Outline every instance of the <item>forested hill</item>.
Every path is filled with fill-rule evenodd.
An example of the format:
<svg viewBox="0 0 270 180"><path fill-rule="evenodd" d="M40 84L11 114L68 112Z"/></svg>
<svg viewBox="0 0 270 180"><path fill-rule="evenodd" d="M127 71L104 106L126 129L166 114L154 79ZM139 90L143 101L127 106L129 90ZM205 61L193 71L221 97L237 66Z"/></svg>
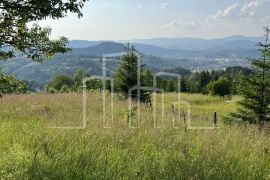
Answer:
<svg viewBox="0 0 270 180"><path fill-rule="evenodd" d="M0 67L3 71L7 73L16 75L19 79L28 80L33 80L41 83L45 83L55 75L58 74L72 74L79 68L91 75L102 75L102 65L101 56L104 54L109 54L114 53L121 52L125 51L125 47L123 44L111 42L104 42L99 44L85 48L73 48L72 52L64 54L57 54L54 58L50 60L46 60L42 63L35 62L26 59L22 57L18 57L11 60L5 61L0 61ZM168 68L176 63L172 60L159 58L154 56L142 55L142 64L144 64L149 68L153 69ZM117 61L108 63L107 70L109 71L113 71L117 65Z"/></svg>
<svg viewBox="0 0 270 180"><path fill-rule="evenodd" d="M116 53L125 51L125 47L124 45L120 43L110 42L102 42L95 45L84 48L73 48L71 53L69 54L72 55L90 55L99 57L103 55L104 54Z"/></svg>
<svg viewBox="0 0 270 180"><path fill-rule="evenodd" d="M253 57L258 55L257 50L256 43L263 39L259 37L233 36L225 38L208 40L195 38L162 38L146 39L134 40L118 41L114 42L110 41L92 41L78 40L70 41L69 47L74 48L80 48L79 53L85 53L89 52L96 53L100 53L99 47L103 49L108 48L112 50L119 49L121 50L123 45L130 43L135 46L138 51L146 55L159 56L165 58L172 58L174 59L185 58L246 58Z"/></svg>
<svg viewBox="0 0 270 180"><path fill-rule="evenodd" d="M255 45L259 38L231 37L231 38L215 40L183 39L162 39L140 40L131 40L131 44L143 55L142 62L144 64L151 69L163 69L175 67L182 67L191 70L214 69L218 69L230 66L248 66L247 58L253 57L257 56L257 51ZM97 74L97 75L101 74L101 55L106 54L115 53L125 51L125 46L127 42L97 41L75 40L69 42L68 46L72 48L72 52L65 54L61 54L57 55L51 60L46 61L42 64L27 60L21 57L6 61L0 61L0 68L6 72L11 74L15 74L19 79L32 80L40 82L47 82L53 75L62 73L71 74L78 68L80 68L93 75ZM115 64L109 64L108 69L110 71L114 70Z"/></svg>

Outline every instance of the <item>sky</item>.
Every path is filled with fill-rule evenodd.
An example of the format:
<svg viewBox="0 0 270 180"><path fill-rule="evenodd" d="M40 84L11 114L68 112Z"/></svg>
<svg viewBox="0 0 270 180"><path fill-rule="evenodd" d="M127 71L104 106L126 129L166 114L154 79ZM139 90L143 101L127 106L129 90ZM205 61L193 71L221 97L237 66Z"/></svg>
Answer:
<svg viewBox="0 0 270 180"><path fill-rule="evenodd" d="M83 12L84 16L79 20L75 14L70 14L63 19L55 20L48 19L38 23L43 26L50 26L52 29L52 38L56 38L60 36L64 36L70 39L93 40L117 40L140 39L144 39L162 37L190 37L208 39L227 37L233 35L260 36L263 34L262 27L270 26L270 0L90 0L85 5Z"/></svg>

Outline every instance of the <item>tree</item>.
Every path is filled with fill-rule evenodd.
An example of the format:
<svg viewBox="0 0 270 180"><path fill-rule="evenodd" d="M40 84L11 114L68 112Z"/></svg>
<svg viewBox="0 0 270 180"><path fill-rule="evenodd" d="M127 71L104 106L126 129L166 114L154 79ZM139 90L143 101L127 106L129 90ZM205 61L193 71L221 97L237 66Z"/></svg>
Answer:
<svg viewBox="0 0 270 180"><path fill-rule="evenodd" d="M100 90L101 91L103 87L103 84L101 80L99 79L91 79L87 81L86 82L86 86L88 90Z"/></svg>
<svg viewBox="0 0 270 180"><path fill-rule="evenodd" d="M82 69L78 68L75 72L73 76L73 90L78 91L80 89L82 89L82 81L85 76L86 78L86 74Z"/></svg>
<svg viewBox="0 0 270 180"><path fill-rule="evenodd" d="M68 77L70 76L64 75L57 75L47 84L46 88L47 92L53 93L56 92L65 92L63 91L67 92L67 89L71 90L73 83L72 78Z"/></svg>
<svg viewBox="0 0 270 180"><path fill-rule="evenodd" d="M269 109L270 101L270 45L269 41L270 29L265 27L265 43L260 42L258 43L259 49L261 53L261 58L257 59L250 59L250 62L253 68L254 73L251 76L244 79L241 85L240 92L243 98L239 103L241 106L236 113L232 113L230 117L226 118L229 119L238 120L251 123L259 124L262 129L265 122L270 120L270 107Z"/></svg>
<svg viewBox="0 0 270 180"><path fill-rule="evenodd" d="M82 15L81 10L87 0L15 0L1 0L0 3L0 49L0 59L6 59L11 58L15 56L16 51L20 51L28 57L35 61L42 61L44 57L48 58L52 57L56 53L63 53L69 51L69 49L65 47L68 41L67 38L61 36L59 40L50 40L49 38L51 31L51 29L47 27L45 28L40 27L38 24L34 24L31 28L28 27L30 22L34 22L45 19L49 18L54 19L58 19L62 18L66 16L68 12L74 13L78 14L79 19Z"/></svg>
<svg viewBox="0 0 270 180"><path fill-rule="evenodd" d="M177 86L178 86L178 82L177 79L171 79L173 80L168 80L168 85L167 83L166 91L171 92L177 92L178 91Z"/></svg>
<svg viewBox="0 0 270 180"><path fill-rule="evenodd" d="M27 89L26 84L22 81L18 80L14 77L10 75L2 74L0 74L0 90L1 94L19 93L26 93ZM2 98L2 95L1 96Z"/></svg>
<svg viewBox="0 0 270 180"><path fill-rule="evenodd" d="M138 66L139 60L136 54L136 51L134 47L129 47L129 44L127 47L127 53L121 57L121 58L118 69L116 70L115 77L115 87L116 91L121 93L126 99L128 96L128 92L130 88L137 85L138 75ZM147 84L146 84L149 80L149 72L145 71L145 69L141 65L140 72L141 86L147 86ZM140 90L140 99L143 103L144 102L150 101L150 93L145 91L146 90ZM132 91L132 98L136 98L137 96L137 90ZM146 75L147 77L144 76Z"/></svg>
<svg viewBox="0 0 270 180"><path fill-rule="evenodd" d="M199 91L198 85L199 87L198 76L197 78L198 74L199 73L192 73L187 80L188 80L187 84L187 88L189 93L198 93Z"/></svg>
<svg viewBox="0 0 270 180"><path fill-rule="evenodd" d="M43 84L41 84L33 80L32 81L28 81L24 80L23 82L25 83L28 91L31 92L37 92L41 91L42 88L43 90Z"/></svg>
<svg viewBox="0 0 270 180"><path fill-rule="evenodd" d="M153 76L152 72L148 69L143 69L142 73L142 77L141 81L143 81L142 83L144 86L151 87L153 86Z"/></svg>
<svg viewBox="0 0 270 180"><path fill-rule="evenodd" d="M186 77L182 77L181 80L181 92L187 92L188 88L187 90L187 81Z"/></svg>
<svg viewBox="0 0 270 180"><path fill-rule="evenodd" d="M163 91L167 91L168 83L169 83L168 78L160 76L157 76L156 80L157 82L157 88L161 88L165 90ZM153 86L152 84L151 86Z"/></svg>
<svg viewBox="0 0 270 180"><path fill-rule="evenodd" d="M206 88L207 84L211 81L211 76L209 72L210 71L201 71L203 72L199 73L199 85L198 89L199 87L199 92L205 94L206 92Z"/></svg>
<svg viewBox="0 0 270 180"><path fill-rule="evenodd" d="M220 77L217 81L211 82L207 85L207 88L209 92L213 95L221 96L230 95L231 93L231 84L229 80L225 77Z"/></svg>

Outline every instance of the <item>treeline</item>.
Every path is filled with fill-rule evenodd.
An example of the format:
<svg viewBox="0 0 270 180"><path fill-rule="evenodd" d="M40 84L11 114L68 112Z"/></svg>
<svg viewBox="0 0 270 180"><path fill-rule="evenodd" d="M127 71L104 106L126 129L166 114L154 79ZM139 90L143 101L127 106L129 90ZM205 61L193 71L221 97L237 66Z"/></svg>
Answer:
<svg viewBox="0 0 270 180"><path fill-rule="evenodd" d="M252 71L251 69L237 66L238 67L229 67L225 69L219 70L206 70L195 72L190 72L189 70L179 67L168 69L160 70L160 71L176 73L181 75L181 92L192 93L196 93L209 94L221 96L229 95L234 94L238 94L238 90L240 86L242 79L251 75ZM35 92L44 91L48 93L58 93L77 92L81 92L83 88L82 80L86 77L92 77L80 68L78 68L73 75L61 74L55 75L45 86L37 82L33 81L24 81L16 79L14 76L6 74L0 72L0 94ZM157 88L163 88L165 92L174 92L178 91L178 80L174 78L159 76L157 78ZM152 71L148 69L143 69L141 79L143 86L153 87L153 76L158 70ZM95 79L91 79L86 82L86 86L88 90L94 90L101 91L103 87L101 80ZM110 84L108 81L106 84L106 89L110 91ZM117 91L117 85L116 88Z"/></svg>
<svg viewBox="0 0 270 180"><path fill-rule="evenodd" d="M60 93L74 92L78 92L82 90L82 85L83 87L82 81L84 77L88 77L89 75L85 73L82 69L77 69L73 75L71 76L69 76L65 74L60 74L55 76L49 81L44 90L49 93L55 93L62 92ZM90 86L93 87L94 89L98 89L102 87L98 85L97 84L101 84L102 83L98 81L96 85ZM86 82L89 83L89 82L90 81Z"/></svg>
<svg viewBox="0 0 270 180"><path fill-rule="evenodd" d="M221 96L229 95L234 94L238 94L238 90L240 85L243 78L248 76L252 73L252 69L236 66L238 67L229 67L225 69L219 70L205 70L191 73L189 70L184 69L180 67L169 69L162 70L166 72L171 72L181 74L181 92L192 93L196 93L209 94ZM49 93L63 92L80 92L82 89L82 81L84 77L90 77L90 75L86 73L81 69L77 69L77 71L73 75L69 76L65 74L56 75L56 76L52 78L46 86L45 91ZM178 79L174 78L159 76L157 79L157 88L163 88L165 92L174 92L178 91ZM153 74L156 73L146 69L142 73L142 80L144 86L153 87ZM101 80L95 79L91 79L86 82L87 90L97 90L99 91L103 88ZM106 85L107 90L110 90L110 85L108 82Z"/></svg>
<svg viewBox="0 0 270 180"><path fill-rule="evenodd" d="M185 69L181 68L166 69L165 72L171 72L181 74L181 92L194 93L210 94L215 95L222 96L234 94L238 94L239 85L240 85L243 78L251 75L252 71L251 69L238 66L230 67L225 69L217 70L205 70L189 73ZM168 92L174 92L178 90L178 83L177 79L161 78L160 76L158 80L159 87L163 88Z"/></svg>
<svg viewBox="0 0 270 180"><path fill-rule="evenodd" d="M243 78L251 75L252 71L251 69L250 69L237 66L235 67L229 67L225 69L219 70L206 70L192 73L192 74L183 77L181 85L182 85L182 92L195 93L210 94L215 95L219 95L221 96L233 94L238 94L239 85L240 85Z"/></svg>

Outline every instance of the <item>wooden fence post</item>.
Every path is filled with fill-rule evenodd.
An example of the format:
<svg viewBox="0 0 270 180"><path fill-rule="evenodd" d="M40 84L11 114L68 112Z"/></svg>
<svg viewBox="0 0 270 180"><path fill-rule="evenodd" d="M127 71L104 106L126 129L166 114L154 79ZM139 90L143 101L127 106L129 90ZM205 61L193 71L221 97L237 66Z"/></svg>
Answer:
<svg viewBox="0 0 270 180"><path fill-rule="evenodd" d="M217 120L218 122L217 117L217 112L214 112L214 125L217 129Z"/></svg>
<svg viewBox="0 0 270 180"><path fill-rule="evenodd" d="M183 112L183 117L184 121L185 133L187 131L186 122L186 116L184 110Z"/></svg>

